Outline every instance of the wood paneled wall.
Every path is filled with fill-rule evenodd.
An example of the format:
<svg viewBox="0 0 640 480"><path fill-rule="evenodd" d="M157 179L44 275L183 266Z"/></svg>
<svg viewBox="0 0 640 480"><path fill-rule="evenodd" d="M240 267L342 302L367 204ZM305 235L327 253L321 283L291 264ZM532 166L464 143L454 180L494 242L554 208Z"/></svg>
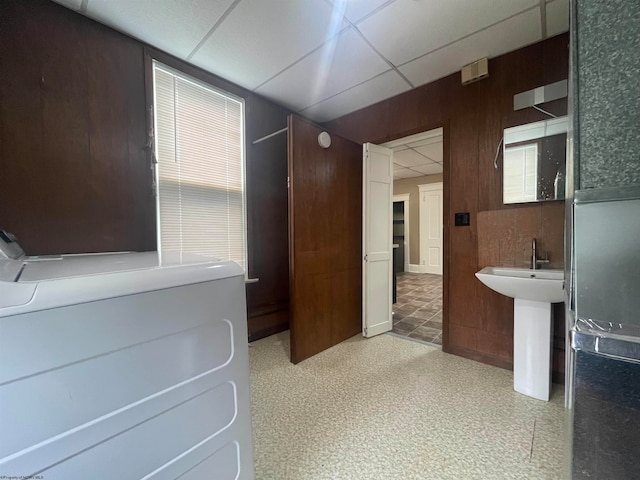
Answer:
<svg viewBox="0 0 640 480"><path fill-rule="evenodd" d="M151 184L150 155L147 147L148 109L151 99L150 58L154 58L177 69L245 99L246 126L247 197L249 275L261 280L246 287L250 337L256 338L288 328L288 300L287 151L286 134L254 146L252 141L286 126L288 111L226 80L206 72L47 0L1 0L0 9L0 227L15 233L28 254L74 253L121 250L145 251L156 249L155 201Z"/></svg>
<svg viewBox="0 0 640 480"><path fill-rule="evenodd" d="M318 144L319 127L293 114L289 121L290 228L291 336L291 362L297 363L359 333L362 326L362 146L333 134L330 148L324 150Z"/></svg>
<svg viewBox="0 0 640 480"><path fill-rule="evenodd" d="M83 18L50 1L0 1L0 226L16 234L28 254L42 254L129 250L154 250L156 244L154 208L147 144L143 50L143 44Z"/></svg>
<svg viewBox="0 0 640 480"><path fill-rule="evenodd" d="M289 112L252 94L245 100L247 144L247 195L249 278L259 278L259 283L247 284L247 295L249 339L255 340L289 328L289 255L288 232L288 195L287 178L288 174L287 131L253 145L253 141L285 128Z"/></svg>
<svg viewBox="0 0 640 480"><path fill-rule="evenodd" d="M502 206L502 172L493 167L495 154L504 128L545 119L545 115L533 109L513 111L513 95L543 85L568 78L568 34L564 34L490 60L488 78L463 87L457 73L327 123L327 128L354 141L380 143L443 126L445 139L449 146L445 151L444 179L445 187L445 215L444 226L446 262L444 276L445 281L443 350L506 368L512 368L513 332L513 313L511 300L484 288L473 274L481 267L478 256L478 234L489 235L489 243L499 232L478 232L478 213L509 208L525 216L539 205ZM470 212L472 224L468 227L453 227L453 215L457 212ZM547 110L557 115L566 115L566 99L544 104ZM546 241L547 233L543 233L542 243ZM563 234L553 231L554 236Z"/></svg>

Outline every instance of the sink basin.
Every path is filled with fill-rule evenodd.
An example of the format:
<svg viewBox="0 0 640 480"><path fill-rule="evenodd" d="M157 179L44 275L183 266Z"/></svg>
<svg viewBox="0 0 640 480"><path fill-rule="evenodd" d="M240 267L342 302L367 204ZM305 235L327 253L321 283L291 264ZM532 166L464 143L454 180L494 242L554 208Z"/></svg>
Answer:
<svg viewBox="0 0 640 480"><path fill-rule="evenodd" d="M564 270L546 269L534 270L530 269L506 267L486 267L475 274L480 281L493 290L508 297L550 303L564 302L563 284L564 280Z"/></svg>
<svg viewBox="0 0 640 480"><path fill-rule="evenodd" d="M539 270L505 267L486 267L476 273L477 278L487 286L497 292L514 299L514 353L513 357L514 389L518 392L540 400L548 401L551 385L551 338L553 315L551 304L564 301L563 285L564 274L563 270L539 269Z"/></svg>

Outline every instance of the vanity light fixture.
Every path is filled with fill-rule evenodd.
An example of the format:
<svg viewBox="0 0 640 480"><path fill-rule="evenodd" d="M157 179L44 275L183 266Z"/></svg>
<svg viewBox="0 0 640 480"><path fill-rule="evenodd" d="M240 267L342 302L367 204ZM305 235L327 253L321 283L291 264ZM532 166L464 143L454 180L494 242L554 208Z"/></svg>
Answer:
<svg viewBox="0 0 640 480"><path fill-rule="evenodd" d="M567 97L568 93L568 84L567 80L563 80L546 85L514 95L514 111L530 107L536 108L537 105L562 98Z"/></svg>

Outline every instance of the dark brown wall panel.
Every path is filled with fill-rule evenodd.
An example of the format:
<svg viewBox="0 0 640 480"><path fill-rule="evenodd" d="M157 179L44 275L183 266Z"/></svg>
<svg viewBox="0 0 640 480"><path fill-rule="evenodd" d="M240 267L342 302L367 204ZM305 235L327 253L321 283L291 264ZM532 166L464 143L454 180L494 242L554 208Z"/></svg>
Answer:
<svg viewBox="0 0 640 480"><path fill-rule="evenodd" d="M362 299L362 146L333 134L330 148L322 150L317 141L320 128L292 114L289 119L289 169L290 183L289 204L291 311L291 361L297 363L354 335L361 331Z"/></svg>
<svg viewBox="0 0 640 480"><path fill-rule="evenodd" d="M288 221L288 188L287 131L253 145L254 141L287 127L287 116L289 112L265 101L259 97L250 96L245 100L247 144L247 194L249 277L259 278L259 282L247 284L248 327L250 340L254 340L289 328L289 274Z"/></svg>
<svg viewBox="0 0 640 480"><path fill-rule="evenodd" d="M0 50L2 77L0 84L1 109L0 194L0 224L17 235L26 251L31 254L125 250L150 250L155 248L153 201L148 157L144 147L146 139L144 87L143 45L94 23L50 2L38 1L19 2L8 0L0 3Z"/></svg>
<svg viewBox="0 0 640 480"><path fill-rule="evenodd" d="M226 80L193 66L47 0L2 0L0 9L0 227L15 232L28 254L69 253L121 250L151 251L156 248L155 200L152 193L149 151L144 147L147 141L148 109L151 104L150 66L153 58L235 95L245 98L249 275L261 281L247 286L249 334L254 339L288 328L288 295L287 148L286 133L254 146L252 141L286 126L288 111Z"/></svg>
<svg viewBox="0 0 640 480"><path fill-rule="evenodd" d="M568 35L564 34L490 60L488 78L467 86L461 86L459 72L452 75L327 123L327 128L360 143L368 141L380 143L443 125L449 147L445 154L444 177L444 236L445 242L443 350L509 369L512 362L513 309L511 300L487 289L473 275L487 259L491 262L507 259L513 265L525 263L533 231L550 254L555 266L562 262L563 212L552 205L531 205L503 206L502 201L502 170L493 168L496 151L505 128L548 118L532 108L513 112L513 94L568 78ZM455 212L470 212L472 224L468 227L454 227L452 220ZM544 105L545 109L557 115L566 115L567 101L562 99ZM485 224L479 225L478 215L504 213L501 217L487 216Z"/></svg>

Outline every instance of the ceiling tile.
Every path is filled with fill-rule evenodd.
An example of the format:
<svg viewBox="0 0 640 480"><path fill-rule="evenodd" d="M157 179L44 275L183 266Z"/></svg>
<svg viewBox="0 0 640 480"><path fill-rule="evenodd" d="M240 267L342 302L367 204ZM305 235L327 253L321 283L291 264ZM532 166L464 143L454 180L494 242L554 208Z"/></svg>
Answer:
<svg viewBox="0 0 640 480"><path fill-rule="evenodd" d="M394 179L410 178L420 176L423 174L407 168L404 169L396 170L393 173Z"/></svg>
<svg viewBox="0 0 640 480"><path fill-rule="evenodd" d="M242 0L192 58L193 63L238 84L250 89L255 88L322 44L341 30L345 26L341 18L333 18L331 6L323 0L281 0L275 1L253 0Z"/></svg>
<svg viewBox="0 0 640 480"><path fill-rule="evenodd" d="M546 4L547 37L551 37L569 30L569 0L555 0Z"/></svg>
<svg viewBox="0 0 640 480"><path fill-rule="evenodd" d="M413 61L401 67L400 71L416 86L425 84L460 70L465 65L483 57L494 57L533 43L541 39L540 13L538 9L534 9L516 16L499 24Z"/></svg>
<svg viewBox="0 0 640 480"><path fill-rule="evenodd" d="M106 24L179 57L186 58L230 6L234 0L218 0L214 2L207 0L195 0L187 2L179 0L89 0L86 13L90 17L102 23Z"/></svg>
<svg viewBox="0 0 640 480"><path fill-rule="evenodd" d="M395 163L393 164L394 170L394 171L397 170L405 168L405 167L401 166L403 165L399 165Z"/></svg>
<svg viewBox="0 0 640 480"><path fill-rule="evenodd" d="M354 111L399 94L410 89L410 86L394 71L391 70L372 79L335 96L303 110L301 113L309 118L319 122L328 121Z"/></svg>
<svg viewBox="0 0 640 480"><path fill-rule="evenodd" d="M414 140L412 138L417 136L406 137L405 141L408 147L414 148L417 147L429 145L435 145L442 144L443 140L443 128L438 128L422 134L424 136L425 134L430 136L425 138L421 138Z"/></svg>
<svg viewBox="0 0 640 480"><path fill-rule="evenodd" d="M428 164L430 165L426 165L413 167L413 170L419 172L424 175L430 175L439 173L443 173L443 169L442 165L438 164Z"/></svg>
<svg viewBox="0 0 640 480"><path fill-rule="evenodd" d="M365 16L377 8L386 3L392 3L394 0L331 0L334 5L344 5L344 14L351 23L356 23Z"/></svg>
<svg viewBox="0 0 640 480"><path fill-rule="evenodd" d="M375 76L389 69L388 64L353 30L349 28L314 52L256 90L259 94L276 99L295 110L300 110L346 90Z"/></svg>
<svg viewBox="0 0 640 480"><path fill-rule="evenodd" d="M408 150L398 151L399 152L394 151L394 162L405 167L412 167L418 165L423 165L427 163L431 163L431 161L418 153L412 150L406 149Z"/></svg>
<svg viewBox="0 0 640 480"><path fill-rule="evenodd" d="M420 1L398 0L358 24L359 29L386 58L396 65L400 65L433 50L531 7L538 5L538 0L438 0Z"/></svg>
<svg viewBox="0 0 640 480"><path fill-rule="evenodd" d="M78 11L81 9L82 0L55 0L53 1L68 8Z"/></svg>
<svg viewBox="0 0 640 480"><path fill-rule="evenodd" d="M442 163L443 159L443 146L442 142L438 142L418 147L414 147L415 150L426 157L430 158L432 161Z"/></svg>

